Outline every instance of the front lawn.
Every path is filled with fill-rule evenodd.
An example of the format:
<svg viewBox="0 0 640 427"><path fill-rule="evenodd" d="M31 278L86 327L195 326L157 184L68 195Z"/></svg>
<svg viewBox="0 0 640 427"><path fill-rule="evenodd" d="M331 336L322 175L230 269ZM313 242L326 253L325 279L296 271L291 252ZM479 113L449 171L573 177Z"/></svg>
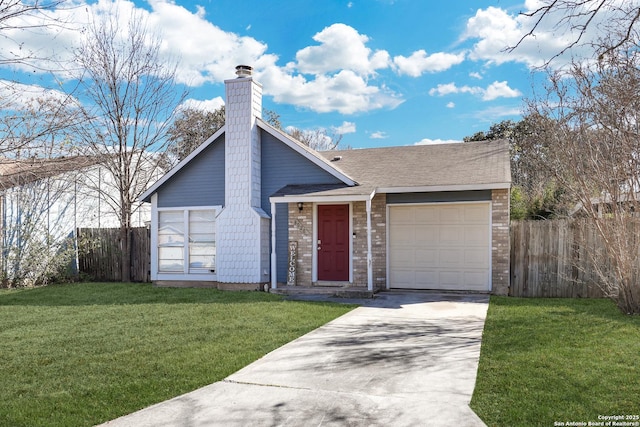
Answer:
<svg viewBox="0 0 640 427"><path fill-rule="evenodd" d="M283 301L279 296L256 292L222 292L211 289L185 289L155 288L147 284L115 284L94 283L54 286L35 289L0 292L0 426L89 426L109 420L222 379L272 350L349 311L353 306L304 302Z"/></svg>
<svg viewBox="0 0 640 427"><path fill-rule="evenodd" d="M488 426L550 426L574 423L607 422L598 416L622 415L630 418L617 421L639 421L640 411L640 318L621 314L612 301L605 300L569 299L527 299L492 297L484 330L479 370L471 406Z"/></svg>

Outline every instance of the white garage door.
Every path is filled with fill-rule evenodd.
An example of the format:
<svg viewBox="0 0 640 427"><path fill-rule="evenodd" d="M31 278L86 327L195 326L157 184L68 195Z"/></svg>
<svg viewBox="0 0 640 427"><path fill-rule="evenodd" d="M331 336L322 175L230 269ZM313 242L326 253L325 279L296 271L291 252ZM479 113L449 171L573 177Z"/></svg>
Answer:
<svg viewBox="0 0 640 427"><path fill-rule="evenodd" d="M389 206L389 284L391 288L490 291L490 209L488 203L443 204L400 206Z"/></svg>

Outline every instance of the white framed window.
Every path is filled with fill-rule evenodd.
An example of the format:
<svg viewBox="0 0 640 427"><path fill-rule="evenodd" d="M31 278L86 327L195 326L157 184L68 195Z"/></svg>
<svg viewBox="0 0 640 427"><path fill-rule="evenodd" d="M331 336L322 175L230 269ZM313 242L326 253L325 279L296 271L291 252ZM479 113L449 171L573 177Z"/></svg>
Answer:
<svg viewBox="0 0 640 427"><path fill-rule="evenodd" d="M216 242L215 237L216 209L170 209L158 211L158 235L157 246L158 272L171 274L200 273L215 273L216 263Z"/></svg>

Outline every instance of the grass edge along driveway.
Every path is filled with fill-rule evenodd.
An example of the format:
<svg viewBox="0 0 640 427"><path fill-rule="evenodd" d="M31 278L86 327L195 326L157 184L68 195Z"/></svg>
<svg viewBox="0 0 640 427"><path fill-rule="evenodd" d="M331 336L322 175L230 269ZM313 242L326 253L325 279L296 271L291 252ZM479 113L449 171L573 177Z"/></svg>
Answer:
<svg viewBox="0 0 640 427"><path fill-rule="evenodd" d="M223 292L212 289L155 288L148 284L82 283L23 290L0 290L0 359L3 365L0 380L0 426L87 426L103 422L220 380L278 347L355 308L338 304L285 301L279 296L258 292Z"/></svg>
<svg viewBox="0 0 640 427"><path fill-rule="evenodd" d="M603 421L599 416L623 415L631 421L640 422L640 317L622 314L611 300L595 299L549 299L496 297L492 295L484 329L478 373L471 407L489 427L506 426L550 426L582 422L586 424Z"/></svg>

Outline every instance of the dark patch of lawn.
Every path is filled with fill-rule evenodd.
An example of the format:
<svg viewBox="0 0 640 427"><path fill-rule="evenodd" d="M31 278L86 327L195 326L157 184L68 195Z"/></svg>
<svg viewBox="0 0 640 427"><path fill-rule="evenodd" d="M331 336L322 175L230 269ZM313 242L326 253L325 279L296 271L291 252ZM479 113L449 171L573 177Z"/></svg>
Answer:
<svg viewBox="0 0 640 427"><path fill-rule="evenodd" d="M279 296L256 292L222 292L212 289L187 289L155 288L147 284L115 284L94 283L54 286L36 289L0 292L0 426L87 426L103 422L220 380L276 348L351 310L353 306L322 303L285 301Z"/></svg>
<svg viewBox="0 0 640 427"><path fill-rule="evenodd" d="M553 426L555 422L598 422L598 415L640 415L640 317L633 317L622 314L611 301L590 299L527 299L492 297L484 329L479 370L471 406L488 426Z"/></svg>

